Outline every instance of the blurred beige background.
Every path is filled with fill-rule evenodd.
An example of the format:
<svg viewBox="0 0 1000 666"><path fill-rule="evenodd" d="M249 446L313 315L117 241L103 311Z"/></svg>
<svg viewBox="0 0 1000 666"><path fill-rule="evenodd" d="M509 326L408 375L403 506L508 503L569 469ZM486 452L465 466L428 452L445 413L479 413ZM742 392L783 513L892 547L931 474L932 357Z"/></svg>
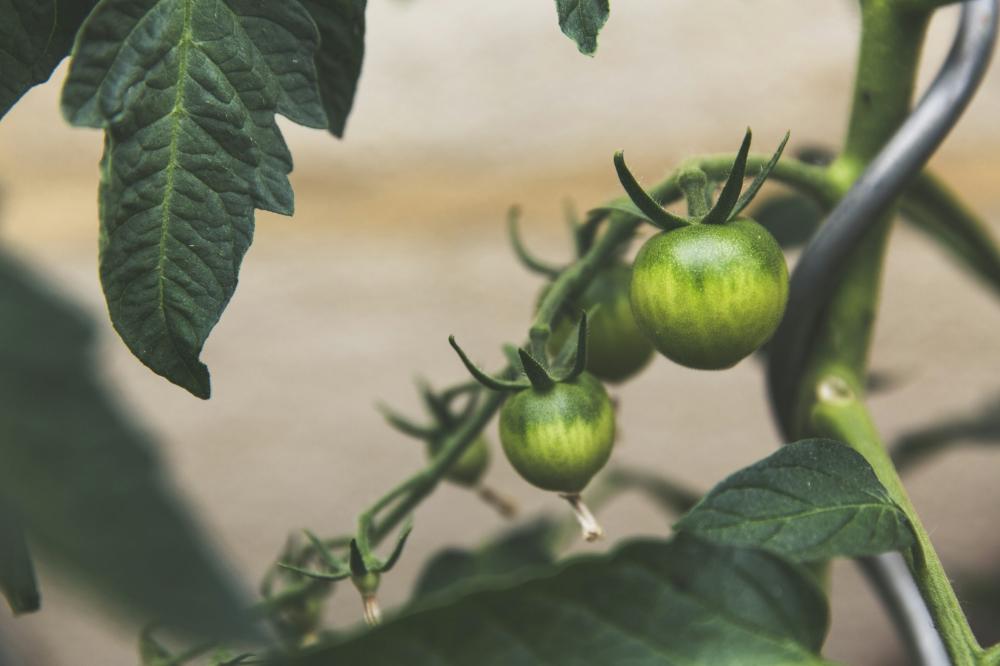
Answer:
<svg viewBox="0 0 1000 666"><path fill-rule="evenodd" d="M61 69L50 84L30 93L0 125L1 236L90 309L100 324L108 380L160 441L176 481L221 547L253 585L290 530L308 527L325 534L349 531L359 509L423 462L421 446L385 428L372 406L377 398L417 411L410 379L417 371L444 383L464 376L445 339L454 332L479 360L500 362L499 342L521 339L539 282L519 268L506 246L502 214L513 201L526 206L526 235L539 254L562 260L570 255L559 210L566 196L586 208L618 193L610 155L624 147L636 172L650 182L691 152L733 150L749 123L763 151L791 128L794 144L838 144L845 120L856 38L854 3L781 0L683 0L616 3L595 59L584 58L558 30L552 1L371 0L368 54L346 141L284 123L296 164L297 213L292 220L262 213L237 294L205 349L215 397L202 403L150 373L129 355L108 324L96 272L98 132L68 129L57 113ZM1000 309L994 299L924 238L901 226L892 247L873 365L904 377L903 386L872 401L887 437L942 417L971 412L1000 391ZM703 488L772 451L778 442L769 418L759 367L749 361L724 374L687 371L661 359L621 392L624 438L620 459L664 470ZM995 508L1000 504L996 453L971 448L954 451L933 467L920 467L906 482L948 567L1000 570ZM28 665L135 664L136 627L95 613L57 574L42 569L44 612L14 621L0 611L0 634ZM935 160L934 166L991 220L1000 219L1000 70L995 69L960 126ZM383 585L382 598L389 607L402 601L426 557L445 545L476 543L502 525L492 512L461 491L446 486L417 512L414 536L401 563ZM837 565L828 656L851 665L903 663L887 620L852 565ZM640 503L622 500L602 515L611 539L665 532L664 519ZM520 501L525 511L565 511L561 503L518 480L498 454L488 481ZM950 39L955 13L949 9L935 22L924 79L932 75ZM346 590L332 598L332 620L355 621L359 601Z"/></svg>

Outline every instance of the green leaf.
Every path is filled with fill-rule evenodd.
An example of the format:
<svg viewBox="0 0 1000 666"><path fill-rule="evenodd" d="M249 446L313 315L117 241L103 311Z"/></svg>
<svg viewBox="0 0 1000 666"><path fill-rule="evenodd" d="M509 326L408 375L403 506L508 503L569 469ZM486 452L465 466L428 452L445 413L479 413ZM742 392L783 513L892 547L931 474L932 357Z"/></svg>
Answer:
<svg viewBox="0 0 1000 666"><path fill-rule="evenodd" d="M851 448L832 440L812 439L789 444L765 459L732 475L713 488L675 527L719 544L757 547L797 561L814 561L840 556L854 557L907 548L915 541L904 512L891 499L866 460Z"/></svg>
<svg viewBox="0 0 1000 666"><path fill-rule="evenodd" d="M166 666L172 657L170 653L157 639L154 635L155 626L151 625L141 631L139 641L140 666Z"/></svg>
<svg viewBox="0 0 1000 666"><path fill-rule="evenodd" d="M365 13L367 0L301 0L304 7L309 11L319 30L321 42L315 56L319 87L328 122L328 130L337 137L343 137L346 121L352 107L364 57Z"/></svg>
<svg viewBox="0 0 1000 666"><path fill-rule="evenodd" d="M544 571L532 570L533 577L471 594L450 605L424 603L370 632L311 649L296 664L436 665L448 663L488 666L512 664L705 664L778 665L824 663L817 655L828 627L828 607L822 592L803 569L763 552L709 545L687 536L670 542L637 540L607 555L582 557Z"/></svg>
<svg viewBox="0 0 1000 666"><path fill-rule="evenodd" d="M5 503L0 503L0 591L7 600L8 604L15 615L37 611L40 606L40 598L33 564L21 522Z"/></svg>
<svg viewBox="0 0 1000 666"><path fill-rule="evenodd" d="M541 518L504 532L500 536L476 550L449 548L435 555L425 566L417 580L413 596L418 598L452 589L459 584L481 584L487 579L508 575L528 567L547 565L553 562L552 542L558 535L561 525L549 519Z"/></svg>
<svg viewBox="0 0 1000 666"><path fill-rule="evenodd" d="M106 129L101 191L101 278L113 325L134 354L151 369L203 399L210 395L209 372L199 359L203 345L235 290L240 262L252 239L255 208L291 215L294 197L287 176L292 167L291 157L275 121L276 112L309 127L327 128L327 120L318 92L313 57L319 39L315 23L297 0L262 2L255 0L101 0L80 31L62 101L64 114L72 124Z"/></svg>
<svg viewBox="0 0 1000 666"><path fill-rule="evenodd" d="M0 119L4 116L31 87L47 81L58 64L68 55L79 27L97 0L0 0Z"/></svg>
<svg viewBox="0 0 1000 666"><path fill-rule="evenodd" d="M20 519L35 553L93 592L99 602L115 605L135 621L153 620L201 638L248 635L244 613L248 600L236 589L229 570L218 561L163 474L150 440L132 425L96 379L90 323L79 312L39 285L27 268L0 253L0 389L0 486L4 499Z"/></svg>
<svg viewBox="0 0 1000 666"><path fill-rule="evenodd" d="M575 41L580 52L587 55L593 55L597 48L597 37L609 17L609 0L556 0L556 4L560 28L564 34Z"/></svg>

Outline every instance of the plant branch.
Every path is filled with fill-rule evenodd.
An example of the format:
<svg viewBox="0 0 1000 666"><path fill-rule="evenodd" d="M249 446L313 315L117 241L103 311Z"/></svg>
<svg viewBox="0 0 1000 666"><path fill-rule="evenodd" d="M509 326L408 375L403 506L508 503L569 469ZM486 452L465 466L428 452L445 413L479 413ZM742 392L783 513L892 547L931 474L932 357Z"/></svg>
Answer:
<svg viewBox="0 0 1000 666"><path fill-rule="evenodd" d="M977 664L981 653L948 579L863 403L863 386L877 304L883 259L894 205L908 180L920 170L955 122L982 78L996 34L996 0L973 0L965 5L959 31L949 57L922 103L910 113L920 54L932 8L919 9L886 0L870 0L862 3L862 38L852 115L844 152L830 167L830 174L847 193L802 255L792 280L788 310L774 342L769 369L769 385L777 417L790 439L811 435L832 436L849 444L866 457L894 500L908 515L918 543L908 552L908 564L948 652L946 659L922 650L926 645L913 646L925 663Z"/></svg>

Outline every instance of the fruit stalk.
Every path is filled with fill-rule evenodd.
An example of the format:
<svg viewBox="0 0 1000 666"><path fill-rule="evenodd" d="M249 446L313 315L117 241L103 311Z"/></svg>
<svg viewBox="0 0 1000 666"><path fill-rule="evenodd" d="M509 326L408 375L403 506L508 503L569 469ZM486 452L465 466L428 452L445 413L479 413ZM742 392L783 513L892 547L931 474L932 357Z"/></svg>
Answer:
<svg viewBox="0 0 1000 666"><path fill-rule="evenodd" d="M579 524L581 528L582 535L585 541L589 542L593 542L602 538L604 533L602 528L592 513L582 499L579 493L572 493L559 495L568 502L572 508Z"/></svg>

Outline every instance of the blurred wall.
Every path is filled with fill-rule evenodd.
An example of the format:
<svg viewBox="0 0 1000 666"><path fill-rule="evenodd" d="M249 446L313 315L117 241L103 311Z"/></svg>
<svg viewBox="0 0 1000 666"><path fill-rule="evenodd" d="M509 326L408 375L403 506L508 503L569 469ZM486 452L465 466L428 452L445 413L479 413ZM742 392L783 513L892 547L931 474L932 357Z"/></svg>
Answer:
<svg viewBox="0 0 1000 666"><path fill-rule="evenodd" d="M552 3L523 0L479 4L461 0L371 1L365 70L345 141L283 123L296 163L297 214L292 220L262 213L236 296L206 347L204 359L212 370L214 397L204 404L153 375L129 355L108 324L96 274L96 194L100 133L68 128L57 114L61 69L50 84L31 92L0 125L0 238L38 264L93 312L101 327L108 380L161 441L175 478L219 543L253 582L277 552L289 530L307 527L329 534L351 530L356 512L423 461L421 447L386 429L371 406L377 398L416 411L410 377L417 371L443 383L463 376L444 338L454 332L482 361L499 361L498 342L521 339L539 282L521 271L504 245L503 212L513 201L525 205L527 237L540 254L563 260L570 254L559 211L566 196L586 208L618 193L610 155L624 148L634 169L649 183L690 153L734 150L746 125L754 127L758 149L769 149L788 128L795 144L838 145L845 123L856 38L854 3L777 0L685 0L615 4L596 58L584 58L558 30ZM1000 314L994 300L925 240L902 227L893 239L874 365L902 377L901 387L872 401L886 435L973 410L999 391ZM771 452L778 441L769 419L760 371L750 360L727 373L696 373L660 361L622 390L623 460L658 467L705 489L724 475ZM1000 540L982 506L998 506L995 455L967 448L907 479L946 563L955 569L995 566ZM37 616L0 622L4 636L33 664L134 663L135 626L95 614L55 573L42 570L45 610ZM1000 70L994 70L961 124L933 164L990 219L1000 218ZM446 487L420 509L408 553L383 587L386 604L402 602L423 560L444 545L473 544L501 526L496 516L460 491ZM837 566L830 657L852 664L902 663L890 627L853 568ZM664 519L637 502L621 501L603 517L612 540L629 535L664 533ZM560 503L519 481L498 454L489 482L518 498L525 510L564 510ZM931 77L949 42L956 12L948 10L935 22L924 79ZM356 621L358 601L346 590L333 598L333 620Z"/></svg>

